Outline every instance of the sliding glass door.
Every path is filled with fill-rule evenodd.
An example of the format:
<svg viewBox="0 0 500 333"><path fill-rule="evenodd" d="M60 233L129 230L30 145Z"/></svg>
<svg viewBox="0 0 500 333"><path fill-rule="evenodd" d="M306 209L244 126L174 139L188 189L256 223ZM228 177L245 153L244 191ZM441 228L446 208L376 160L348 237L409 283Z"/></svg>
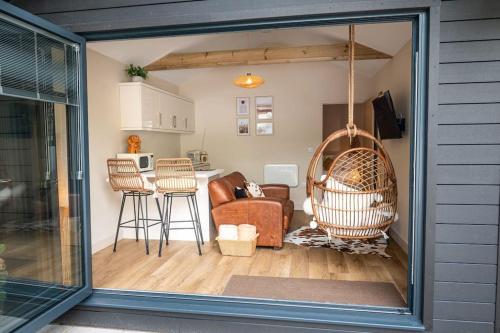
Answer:
<svg viewBox="0 0 500 333"><path fill-rule="evenodd" d="M0 332L24 331L32 332L59 316L91 293L89 269L89 262L85 259L87 254L87 211L86 207L87 183L85 179L86 159L85 113L82 107L82 48L84 44L80 38L67 33L63 36L59 35L60 30L8 5L0 3ZM27 24L27 20L41 25Z"/></svg>

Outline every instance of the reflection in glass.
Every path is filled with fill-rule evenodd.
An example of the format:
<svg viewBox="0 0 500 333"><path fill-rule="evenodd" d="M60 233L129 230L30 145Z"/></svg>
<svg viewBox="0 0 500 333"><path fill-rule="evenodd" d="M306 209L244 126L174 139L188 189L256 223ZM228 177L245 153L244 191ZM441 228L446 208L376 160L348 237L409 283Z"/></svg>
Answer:
<svg viewBox="0 0 500 333"><path fill-rule="evenodd" d="M72 170L78 169L76 145L72 144L75 130L72 125L77 109L66 105L43 102L0 97L0 332L8 331L44 311L83 285L83 279L81 269L81 243L80 196L81 182Z"/></svg>

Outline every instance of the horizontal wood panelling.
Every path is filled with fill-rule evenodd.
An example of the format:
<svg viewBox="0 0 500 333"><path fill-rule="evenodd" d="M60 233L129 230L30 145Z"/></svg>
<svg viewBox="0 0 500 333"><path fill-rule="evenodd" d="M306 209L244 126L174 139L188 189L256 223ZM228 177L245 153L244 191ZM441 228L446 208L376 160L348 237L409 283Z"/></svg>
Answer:
<svg viewBox="0 0 500 333"><path fill-rule="evenodd" d="M473 244L475 245L463 244L449 244L437 243L435 250L435 262L464 263L470 263L493 264L497 264L497 245L481 245ZM465 243L469 243L468 239Z"/></svg>
<svg viewBox="0 0 500 333"><path fill-rule="evenodd" d="M496 277L497 269L496 265L476 264L438 263L437 263L435 265L435 281L450 282L462 282L483 283L496 284Z"/></svg>
<svg viewBox="0 0 500 333"><path fill-rule="evenodd" d="M443 84L439 85L439 104L452 104L475 103L496 103L500 102L500 85L499 81L494 83L474 83L452 84Z"/></svg>
<svg viewBox="0 0 500 333"><path fill-rule="evenodd" d="M494 333L494 327L493 323L489 322L460 321L448 320L433 320L433 332L440 333Z"/></svg>
<svg viewBox="0 0 500 333"><path fill-rule="evenodd" d="M436 169L436 177L438 184L500 184L500 165L439 165Z"/></svg>
<svg viewBox="0 0 500 333"><path fill-rule="evenodd" d="M491 303L456 302L448 301L434 301L434 314L436 319L457 320L484 321L493 321L495 313L495 304Z"/></svg>
<svg viewBox="0 0 500 333"><path fill-rule="evenodd" d="M144 6L150 4L164 4L180 2L200 1L198 0L108 0L104 1L100 0L89 0L81 1L77 0L69 1L42 1L20 0L14 0L12 3L35 14L48 13L54 13L69 12L85 10L95 10L108 8L125 7Z"/></svg>
<svg viewBox="0 0 500 333"><path fill-rule="evenodd" d="M438 146L437 161L438 164L500 164L500 145L442 145Z"/></svg>
<svg viewBox="0 0 500 333"><path fill-rule="evenodd" d="M458 83L481 82L489 82L500 81L500 61L495 61L493 62L484 62L462 63L456 63L440 64L439 69L439 83Z"/></svg>
<svg viewBox="0 0 500 333"><path fill-rule="evenodd" d="M436 282L434 287L435 295L435 300L442 301L465 301L470 302L495 303L495 293L496 289L494 284L465 283L447 282Z"/></svg>
<svg viewBox="0 0 500 333"><path fill-rule="evenodd" d="M494 40L490 41L475 41L467 42L445 43L440 44L440 63L461 62L484 61L496 61L500 60L500 40Z"/></svg>
<svg viewBox="0 0 500 333"><path fill-rule="evenodd" d="M382 10L394 7L394 1L374 3L372 0L356 1L309 0L305 2L301 0L291 0L284 2L280 0L261 0L245 1L223 0L209 0L211 1L177 2L166 4L161 3L147 6L124 7L96 10L87 10L50 14L42 14L41 17L75 32L82 32L103 31L149 27L168 26L256 19L296 16L301 16L330 13L350 13L358 11L365 11L369 8ZM419 7L423 8L437 2L428 0L414 0L398 3L402 7L412 8ZM38 0L49 3L54 0Z"/></svg>
<svg viewBox="0 0 500 333"><path fill-rule="evenodd" d="M464 20L476 19L495 18L500 18L500 1L492 0L456 0L452 1L443 1L441 5L441 14L440 19L441 21Z"/></svg>
<svg viewBox="0 0 500 333"><path fill-rule="evenodd" d="M481 124L479 125L474 124L470 125L439 125L438 134L438 144L500 144L500 124Z"/></svg>
<svg viewBox="0 0 500 333"><path fill-rule="evenodd" d="M491 205L436 205L436 223L459 224L489 224L494 225L498 224L499 210L499 206Z"/></svg>
<svg viewBox="0 0 500 333"><path fill-rule="evenodd" d="M473 244L498 244L498 225L475 225L453 224L436 224L435 237L436 243L450 243ZM447 262L445 258L443 261Z"/></svg>
<svg viewBox="0 0 500 333"><path fill-rule="evenodd" d="M441 22L441 30L440 39L441 43L446 42L481 40L500 39L500 19L489 19L485 20L460 21L448 22Z"/></svg>
<svg viewBox="0 0 500 333"><path fill-rule="evenodd" d="M437 204L463 204L468 205L473 204L494 205L498 205L500 200L500 190L499 186L477 185L438 185L437 188L436 198Z"/></svg>
<svg viewBox="0 0 500 333"><path fill-rule="evenodd" d="M438 115L438 124L463 124L496 123L500 123L500 103L495 103L491 104L470 104L448 105L440 105Z"/></svg>

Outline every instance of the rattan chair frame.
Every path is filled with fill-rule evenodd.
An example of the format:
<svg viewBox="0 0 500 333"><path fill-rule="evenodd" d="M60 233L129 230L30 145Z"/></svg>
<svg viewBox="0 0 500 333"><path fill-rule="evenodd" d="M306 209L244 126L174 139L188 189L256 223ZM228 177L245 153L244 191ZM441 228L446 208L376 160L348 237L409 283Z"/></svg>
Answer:
<svg viewBox="0 0 500 333"><path fill-rule="evenodd" d="M163 158L156 161L155 170L155 175L156 179L155 181L157 193L193 193L197 192L195 171L192 162L189 158Z"/></svg>
<svg viewBox="0 0 500 333"><path fill-rule="evenodd" d="M347 129L342 129L331 134L317 149L310 163L307 174L307 193L311 201L313 213L319 227L327 232L331 236L347 239L364 239L377 238L383 235L394 222L397 209L397 181L392 163L382 143L371 134L363 130L357 129L356 135L367 139L373 142L373 148L359 147L349 149L337 156L329 168L325 177L321 180L316 179L318 165L324 151L330 143L343 138L352 138L353 133ZM331 176L335 179L339 164L350 158L354 160L358 156L364 156L363 166L371 168L370 173L374 183L369 185L364 184L361 189L350 183L342 185L352 186L355 190L336 189L328 186L328 182ZM366 199L362 196L381 195L383 201L375 206L364 207L359 198ZM347 201L351 207L347 208L331 207L335 203L344 203ZM368 219L376 217L379 221L364 225ZM338 220L349 220L349 224L343 223L339 225ZM332 198L326 204L322 202L326 198ZM373 163L365 157L368 156L373 159ZM388 211L390 215L382 218Z"/></svg>

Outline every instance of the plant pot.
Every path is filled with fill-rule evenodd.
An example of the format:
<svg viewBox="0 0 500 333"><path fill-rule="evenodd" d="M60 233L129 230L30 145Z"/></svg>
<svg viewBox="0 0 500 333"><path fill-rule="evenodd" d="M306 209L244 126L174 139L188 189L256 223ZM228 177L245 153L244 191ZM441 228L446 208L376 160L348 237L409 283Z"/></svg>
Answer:
<svg viewBox="0 0 500 333"><path fill-rule="evenodd" d="M132 76L132 82L144 82L144 78L140 76Z"/></svg>

